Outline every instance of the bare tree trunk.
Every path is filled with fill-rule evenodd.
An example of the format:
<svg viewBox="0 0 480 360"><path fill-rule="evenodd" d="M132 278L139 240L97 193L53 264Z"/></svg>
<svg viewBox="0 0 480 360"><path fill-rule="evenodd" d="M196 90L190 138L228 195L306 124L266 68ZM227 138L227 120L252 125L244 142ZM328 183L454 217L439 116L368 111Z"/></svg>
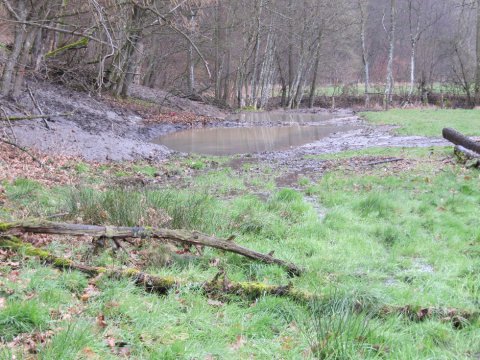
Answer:
<svg viewBox="0 0 480 360"><path fill-rule="evenodd" d="M261 71L260 76L260 101L259 108L263 109L267 104L270 96L274 78L275 70L275 64L276 42L274 38L273 26L274 18L272 15L270 25L268 31L266 48L265 57L263 62Z"/></svg>
<svg viewBox="0 0 480 360"><path fill-rule="evenodd" d="M410 101L413 95L415 83L415 62L416 52L417 40L415 39L411 39L411 44L410 65L410 81L408 97L409 101Z"/></svg>
<svg viewBox="0 0 480 360"><path fill-rule="evenodd" d="M141 23L145 12L145 10L133 3L132 13L128 19L124 45L118 50L112 65L112 70L109 79L109 84L115 96L127 96L129 87L133 81L136 67L137 54L137 46L141 38L142 32L142 27Z"/></svg>
<svg viewBox="0 0 480 360"><path fill-rule="evenodd" d="M259 6L257 12L257 27L256 34L255 51L253 61L253 71L251 83L251 98L252 106L256 108L257 106L257 85L258 65L259 53L260 49L261 31L261 18L264 5L264 0L259 0Z"/></svg>
<svg viewBox="0 0 480 360"><path fill-rule="evenodd" d="M190 41L188 45L187 58L187 68L188 66L187 73L188 71L187 80L187 87L189 95L192 95L196 93L195 74L195 62L194 49L193 45ZM190 24L189 23L190 29L190 37L194 36L195 20L196 14L194 10L190 10L189 18Z"/></svg>
<svg viewBox="0 0 480 360"><path fill-rule="evenodd" d="M408 97L408 101L410 102L413 95L415 82L416 50L417 44L421 33L420 28L420 16L419 9L414 8L413 0L409 0L408 5L408 10L410 37L410 43L411 47L410 56L410 83ZM415 12L416 14L416 27L414 25L413 17Z"/></svg>
<svg viewBox="0 0 480 360"><path fill-rule="evenodd" d="M365 93L365 106L368 107L370 106L370 68L367 48L366 41L366 25L368 14L368 0L367 0L365 5L362 0L358 0L359 7L361 19L361 29L360 33L361 37L362 53L362 61L364 69Z"/></svg>
<svg viewBox="0 0 480 360"><path fill-rule="evenodd" d="M312 80L310 93L309 100L309 108L313 108L315 100L316 86L318 76L319 60L320 62L319 56L317 56L315 62L313 75Z"/></svg>
<svg viewBox="0 0 480 360"><path fill-rule="evenodd" d="M476 46L476 69L475 90L475 103L477 106L480 105L480 0L477 0L477 19Z"/></svg>
<svg viewBox="0 0 480 360"><path fill-rule="evenodd" d="M293 32L294 34L292 20L288 21L288 92L287 92L285 104L290 103L290 98L291 100L293 90L294 74L293 65L294 67L293 60ZM293 9L293 0L289 0L288 8L289 10L289 14L293 14L292 7Z"/></svg>
<svg viewBox="0 0 480 360"><path fill-rule="evenodd" d="M396 0L390 0L390 28L388 33L389 35L389 43L390 41L389 49L387 69L387 75L385 93L385 106L387 110L390 105L393 98L394 83L393 72L394 53L395 47L395 41L396 19Z"/></svg>
<svg viewBox="0 0 480 360"><path fill-rule="evenodd" d="M318 42L317 49L315 56L315 63L313 69L313 73L310 92L309 101L309 108L313 108L315 99L316 87L318 75L319 66L320 62L320 44L322 36L320 34Z"/></svg>
<svg viewBox="0 0 480 360"><path fill-rule="evenodd" d="M16 68L23 49L26 36L26 25L18 23L15 27L15 35L13 48L4 68L0 89L2 96L8 96L12 95L12 91L15 83ZM16 14L10 14L16 18L15 20L22 22L26 21L27 15L26 0L18 0Z"/></svg>
<svg viewBox="0 0 480 360"><path fill-rule="evenodd" d="M39 29L35 28L31 28L27 34L23 46L21 56L19 57L19 61L17 65L17 70L13 84L13 87L11 91L13 98L17 98L20 94L23 84L26 70L28 65L30 61L30 53L34 39Z"/></svg>
<svg viewBox="0 0 480 360"><path fill-rule="evenodd" d="M222 98L225 103L229 102L230 96L230 72L231 54L230 49L227 49L226 58L226 64L224 82L224 88Z"/></svg>

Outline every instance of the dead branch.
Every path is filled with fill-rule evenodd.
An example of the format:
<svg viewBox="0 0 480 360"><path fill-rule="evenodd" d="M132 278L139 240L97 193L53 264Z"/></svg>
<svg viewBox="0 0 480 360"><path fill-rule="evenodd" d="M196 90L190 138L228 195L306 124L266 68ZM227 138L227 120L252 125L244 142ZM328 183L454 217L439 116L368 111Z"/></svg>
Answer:
<svg viewBox="0 0 480 360"><path fill-rule="evenodd" d="M2 107L0 107L0 109L4 115L7 122L8 123L11 134L12 139L13 137L13 142L17 143L16 142L17 140L15 132L13 128L13 126L11 122L8 117L8 116L4 108ZM6 137L10 137L8 135L4 129L4 133Z"/></svg>
<svg viewBox="0 0 480 360"><path fill-rule="evenodd" d="M34 162L35 161L40 167L43 167L43 163L39 160L33 155L25 148L15 143L8 140L4 139L0 137L0 142L10 145L16 148L30 156Z"/></svg>
<svg viewBox="0 0 480 360"><path fill-rule="evenodd" d="M32 91L28 85L27 83L27 86L26 86L30 97L34 105L42 117L43 115L44 117L44 113L36 99ZM49 118L43 118L43 121L47 129L51 129L47 122L48 119L49 121Z"/></svg>
<svg viewBox="0 0 480 360"><path fill-rule="evenodd" d="M48 119L52 117L60 117L71 116L75 113L73 112L69 112L71 113L60 113L44 115L40 115L20 116L9 116L5 118L0 118L0 120L13 121L27 120L42 119Z"/></svg>
<svg viewBox="0 0 480 360"><path fill-rule="evenodd" d="M78 236L83 236L104 237L112 239L145 238L149 238L164 241L172 241L184 244L196 246L206 246L238 254L248 258L269 264L276 264L286 269L291 274L296 275L300 275L303 270L295 264L284 261L267 254L262 254L238 245L233 242L206 235L196 231L174 230L162 228L120 227L101 226L77 224L60 223L38 220L24 222L0 224L0 232L10 230L14 230L22 232Z"/></svg>
<svg viewBox="0 0 480 360"><path fill-rule="evenodd" d="M231 282L217 275L211 282L193 284L168 276L157 276L148 274L133 268L126 268L122 269L118 268L94 267L76 263L71 260L55 256L47 251L35 247L29 243L25 243L16 237L10 236L8 237L0 237L0 248L8 248L14 251L22 253L26 255L35 257L58 268L76 270L86 274L91 277L95 277L101 275L114 278L125 278L133 280L135 284L144 288L145 290L162 294L166 294L169 290L185 286L203 289L207 293L223 293L234 294L253 298L257 298L266 295L282 296L301 301L308 301L312 298L312 294L295 289L290 285L285 286L269 285L263 283L251 282Z"/></svg>
<svg viewBox="0 0 480 360"><path fill-rule="evenodd" d="M393 159L388 159L379 161L371 162L364 165L367 166L372 166L382 164L395 162L399 162L405 160L401 158L391 158Z"/></svg>

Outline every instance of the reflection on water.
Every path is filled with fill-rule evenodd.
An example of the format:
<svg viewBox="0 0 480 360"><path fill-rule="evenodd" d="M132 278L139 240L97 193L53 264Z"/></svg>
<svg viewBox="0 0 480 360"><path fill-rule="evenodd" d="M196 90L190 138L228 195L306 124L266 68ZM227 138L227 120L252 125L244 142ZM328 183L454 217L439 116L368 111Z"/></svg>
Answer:
<svg viewBox="0 0 480 360"><path fill-rule="evenodd" d="M297 124L293 126L283 127L260 127L238 128L218 128L194 129L183 131L160 137L154 142L180 152L205 154L212 155L228 155L279 150L285 150L289 148L307 144L328 136L335 132L349 131L355 128L351 126L317 125L315 126L301 126Z"/></svg>
<svg viewBox="0 0 480 360"><path fill-rule="evenodd" d="M243 113L230 115L226 120L239 120L243 122L262 122L283 123L287 122L296 123L302 123L319 122L333 119L337 116L327 112L323 113L312 114L308 113L297 113L275 112L250 112L248 113Z"/></svg>

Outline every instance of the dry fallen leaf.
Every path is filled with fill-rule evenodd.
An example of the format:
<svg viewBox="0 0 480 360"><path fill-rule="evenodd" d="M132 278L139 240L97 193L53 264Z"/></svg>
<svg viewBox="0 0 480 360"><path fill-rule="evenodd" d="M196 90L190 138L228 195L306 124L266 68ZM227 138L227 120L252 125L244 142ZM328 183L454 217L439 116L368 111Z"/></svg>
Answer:
<svg viewBox="0 0 480 360"><path fill-rule="evenodd" d="M83 356L87 359L98 359L98 357L97 355L91 348L87 347L82 350L82 352Z"/></svg>
<svg viewBox="0 0 480 360"><path fill-rule="evenodd" d="M112 351L114 350L115 346L115 342L116 342L114 338L112 337L108 337L106 340L107 345L112 349Z"/></svg>
<svg viewBox="0 0 480 360"><path fill-rule="evenodd" d="M100 328L104 328L108 325L107 324L105 321L105 316L102 314L101 314L97 316L96 321L97 326L102 327Z"/></svg>
<svg viewBox="0 0 480 360"><path fill-rule="evenodd" d="M221 260L218 258L214 258L209 261L209 265L212 267L218 267L220 264Z"/></svg>
<svg viewBox="0 0 480 360"><path fill-rule="evenodd" d="M221 307L225 305L223 302L215 300L209 299L208 301L208 305L215 307Z"/></svg>
<svg viewBox="0 0 480 360"><path fill-rule="evenodd" d="M246 340L242 335L238 335L236 339L235 343L230 344L229 348L233 350L237 350L239 349L246 344Z"/></svg>

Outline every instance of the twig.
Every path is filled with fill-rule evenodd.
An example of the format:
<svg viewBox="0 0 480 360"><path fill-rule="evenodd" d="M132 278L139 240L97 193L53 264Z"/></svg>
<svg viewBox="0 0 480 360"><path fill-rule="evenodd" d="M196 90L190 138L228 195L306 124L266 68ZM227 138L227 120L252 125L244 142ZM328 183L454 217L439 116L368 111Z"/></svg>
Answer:
<svg viewBox="0 0 480 360"><path fill-rule="evenodd" d="M17 148L23 152L24 152L32 158L32 160L38 163L40 167L42 167L44 166L42 162L41 162L33 155L26 149L15 143L5 139L1 138L0 137L0 142L2 142Z"/></svg>
<svg viewBox="0 0 480 360"><path fill-rule="evenodd" d="M394 159L390 159L378 161L368 163L363 166L372 166L387 163L403 161L405 159L399 158L392 158Z"/></svg>
<svg viewBox="0 0 480 360"><path fill-rule="evenodd" d="M53 117L73 116L74 112L69 112L71 113L61 113L44 115L40 115L22 116L12 116L8 117L8 115L5 119L1 118L0 120L15 121L26 120L43 119L47 119Z"/></svg>
<svg viewBox="0 0 480 360"><path fill-rule="evenodd" d="M17 141L15 133L13 127L9 118L4 108L2 107L0 107L0 108L4 114L5 118L9 125L10 129L14 142L16 142ZM6 133L5 131L5 136L9 136Z"/></svg>
<svg viewBox="0 0 480 360"><path fill-rule="evenodd" d="M44 115L43 111L37 101L32 92L30 88L27 83L27 86L26 86L30 97L34 105L42 116ZM49 118L43 118L43 121L47 129L51 130L50 126L48 125L47 120L49 120Z"/></svg>

